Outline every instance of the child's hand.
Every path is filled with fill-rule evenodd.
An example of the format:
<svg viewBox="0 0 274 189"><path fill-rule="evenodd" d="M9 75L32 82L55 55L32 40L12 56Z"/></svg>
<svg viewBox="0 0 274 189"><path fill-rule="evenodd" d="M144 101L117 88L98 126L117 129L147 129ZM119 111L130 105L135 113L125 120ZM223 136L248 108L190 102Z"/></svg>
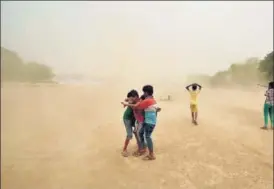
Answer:
<svg viewBox="0 0 274 189"><path fill-rule="evenodd" d="M121 102L121 103L125 109L125 106L126 108L125 102Z"/></svg>

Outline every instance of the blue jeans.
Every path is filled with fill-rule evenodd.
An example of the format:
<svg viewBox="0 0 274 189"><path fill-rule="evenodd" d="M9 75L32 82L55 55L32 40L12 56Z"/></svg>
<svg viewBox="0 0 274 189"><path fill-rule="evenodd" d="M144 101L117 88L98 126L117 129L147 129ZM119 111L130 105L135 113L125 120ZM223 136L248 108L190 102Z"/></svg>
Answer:
<svg viewBox="0 0 274 189"><path fill-rule="evenodd" d="M142 128L141 129L139 133L141 145L142 148L145 148L146 145L145 142L146 139L147 146L150 152L151 151L152 153L153 149L153 142L151 136L152 133L155 127L155 125L146 123L144 123Z"/></svg>
<svg viewBox="0 0 274 189"><path fill-rule="evenodd" d="M133 124L132 120L130 120L124 119L124 121L123 119L126 130L127 135L127 139L132 139L133 135L133 131L132 127L134 127L134 122Z"/></svg>

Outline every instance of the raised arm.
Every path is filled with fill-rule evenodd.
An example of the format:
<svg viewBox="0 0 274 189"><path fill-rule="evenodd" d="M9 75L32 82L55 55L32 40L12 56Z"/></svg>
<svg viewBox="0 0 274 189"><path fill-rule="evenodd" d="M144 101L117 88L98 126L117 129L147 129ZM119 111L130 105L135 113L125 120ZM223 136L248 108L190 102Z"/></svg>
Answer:
<svg viewBox="0 0 274 189"><path fill-rule="evenodd" d="M202 86L198 84L196 84L200 89L201 91L202 87Z"/></svg>
<svg viewBox="0 0 274 189"><path fill-rule="evenodd" d="M189 87L193 86L192 85L191 83L190 85L186 86L186 90L190 91L189 90Z"/></svg>

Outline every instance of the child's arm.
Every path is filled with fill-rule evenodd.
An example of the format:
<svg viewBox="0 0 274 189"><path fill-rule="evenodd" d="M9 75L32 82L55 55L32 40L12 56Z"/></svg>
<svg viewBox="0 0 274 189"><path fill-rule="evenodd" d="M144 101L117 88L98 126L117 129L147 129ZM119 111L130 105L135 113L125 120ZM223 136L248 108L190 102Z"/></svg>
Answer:
<svg viewBox="0 0 274 189"><path fill-rule="evenodd" d="M143 110L147 108L152 105L154 105L148 100L143 100L141 101L140 101L135 104L133 104L121 102L122 104L128 106L132 108L136 108L140 110Z"/></svg>
<svg viewBox="0 0 274 189"><path fill-rule="evenodd" d="M123 104L125 106L127 106L133 108L137 107L140 103L141 102L137 102L136 104L127 103L123 102L120 103Z"/></svg>
<svg viewBox="0 0 274 189"><path fill-rule="evenodd" d="M268 90L265 92L265 96L268 97L269 95L269 90Z"/></svg>
<svg viewBox="0 0 274 189"><path fill-rule="evenodd" d="M156 110L157 113L161 111L161 108L159 107L157 107Z"/></svg>

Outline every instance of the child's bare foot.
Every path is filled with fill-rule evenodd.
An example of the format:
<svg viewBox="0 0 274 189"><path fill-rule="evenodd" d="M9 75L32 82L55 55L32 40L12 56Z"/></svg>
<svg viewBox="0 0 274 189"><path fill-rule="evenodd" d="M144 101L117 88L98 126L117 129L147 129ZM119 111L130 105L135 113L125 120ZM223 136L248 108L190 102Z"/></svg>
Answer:
<svg viewBox="0 0 274 189"><path fill-rule="evenodd" d="M194 124L194 125L198 125L198 123L195 119Z"/></svg>
<svg viewBox="0 0 274 189"><path fill-rule="evenodd" d="M137 150L139 151L135 151L133 154L133 156L138 157L144 155L146 152L146 150Z"/></svg>
<svg viewBox="0 0 274 189"><path fill-rule="evenodd" d="M146 156L142 159L145 160L155 160L156 158L154 155L150 154Z"/></svg>
<svg viewBox="0 0 274 189"><path fill-rule="evenodd" d="M259 128L262 128L260 129L267 130L267 127L264 126Z"/></svg>
<svg viewBox="0 0 274 189"><path fill-rule="evenodd" d="M128 157L129 155L127 151L125 150L121 153L123 157Z"/></svg>

